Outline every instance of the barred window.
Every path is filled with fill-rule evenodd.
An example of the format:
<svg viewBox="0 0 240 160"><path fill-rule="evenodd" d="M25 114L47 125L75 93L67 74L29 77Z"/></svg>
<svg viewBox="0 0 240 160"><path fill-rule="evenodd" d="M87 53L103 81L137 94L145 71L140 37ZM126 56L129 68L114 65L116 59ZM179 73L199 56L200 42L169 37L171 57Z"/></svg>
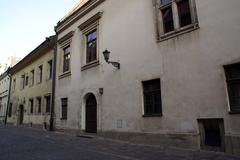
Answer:
<svg viewBox="0 0 240 160"><path fill-rule="evenodd" d="M156 80L145 81L143 82L143 86L144 104L144 115L147 116L160 116L162 113L161 93L160 80L161 79L154 79Z"/></svg>
<svg viewBox="0 0 240 160"><path fill-rule="evenodd" d="M62 118L60 119L65 120L67 120L67 115L68 111L67 113L68 103L68 98L63 98L61 99L62 107Z"/></svg>
<svg viewBox="0 0 240 160"><path fill-rule="evenodd" d="M237 64L236 64L225 66L226 79L227 81L228 92L230 107L230 111L233 113L240 113L240 63L239 63Z"/></svg>

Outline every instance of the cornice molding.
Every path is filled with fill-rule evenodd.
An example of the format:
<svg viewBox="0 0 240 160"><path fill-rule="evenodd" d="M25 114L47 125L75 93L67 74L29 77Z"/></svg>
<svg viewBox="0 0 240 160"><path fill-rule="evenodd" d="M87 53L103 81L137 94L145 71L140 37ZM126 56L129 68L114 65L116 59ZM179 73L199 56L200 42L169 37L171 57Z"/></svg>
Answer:
<svg viewBox="0 0 240 160"><path fill-rule="evenodd" d="M55 29L58 34L60 33L70 26L78 20L84 16L98 6L106 0L90 0L86 3L72 14L64 19L63 21L58 22L57 27L56 25L56 29Z"/></svg>
<svg viewBox="0 0 240 160"><path fill-rule="evenodd" d="M99 20L102 16L103 12L99 12L93 16L81 24L78 28L81 30L83 30L90 25L95 22Z"/></svg>
<svg viewBox="0 0 240 160"><path fill-rule="evenodd" d="M69 39L74 35L74 31L71 31L64 36L58 40L58 43L61 44Z"/></svg>

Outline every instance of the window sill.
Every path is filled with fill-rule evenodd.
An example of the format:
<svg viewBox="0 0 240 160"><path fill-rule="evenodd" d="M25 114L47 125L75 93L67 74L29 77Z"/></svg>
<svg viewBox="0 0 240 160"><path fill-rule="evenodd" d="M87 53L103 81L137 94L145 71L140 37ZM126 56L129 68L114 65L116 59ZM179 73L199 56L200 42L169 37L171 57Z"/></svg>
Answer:
<svg viewBox="0 0 240 160"><path fill-rule="evenodd" d="M66 121L68 120L64 118L60 118L61 121Z"/></svg>
<svg viewBox="0 0 240 160"><path fill-rule="evenodd" d="M81 67L81 71L83 71L94 67L99 65L99 61L96 60L96 61L91 62Z"/></svg>
<svg viewBox="0 0 240 160"><path fill-rule="evenodd" d="M59 79L61 79L71 76L71 72L70 71L66 71L68 72L65 72L59 76Z"/></svg>
<svg viewBox="0 0 240 160"><path fill-rule="evenodd" d="M196 24L187 25L189 26L182 27L176 30L172 31L171 32L160 35L159 40L156 41L159 42L165 41L169 39L173 38L186 33L191 32L200 28L198 24L199 23L194 23Z"/></svg>
<svg viewBox="0 0 240 160"><path fill-rule="evenodd" d="M146 116L146 118L149 117L162 117L162 114L145 114L141 116L145 118Z"/></svg>

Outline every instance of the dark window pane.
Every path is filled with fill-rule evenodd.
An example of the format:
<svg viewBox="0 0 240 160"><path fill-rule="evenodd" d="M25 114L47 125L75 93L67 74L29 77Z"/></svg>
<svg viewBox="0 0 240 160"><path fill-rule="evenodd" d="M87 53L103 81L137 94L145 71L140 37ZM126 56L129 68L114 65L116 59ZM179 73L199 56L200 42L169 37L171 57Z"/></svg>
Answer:
<svg viewBox="0 0 240 160"><path fill-rule="evenodd" d="M236 64L234 65L226 66L225 69L226 76L228 87L228 92L230 104L231 110L233 112L240 112L240 64Z"/></svg>
<svg viewBox="0 0 240 160"><path fill-rule="evenodd" d="M50 96L46 96L45 98L46 102L46 112L49 113L50 111L50 98L51 100Z"/></svg>
<svg viewBox="0 0 240 160"><path fill-rule="evenodd" d="M41 113L41 98L37 98L38 108L38 113Z"/></svg>
<svg viewBox="0 0 240 160"><path fill-rule="evenodd" d="M189 3L189 0L182 0L184 1L179 1L181 2L177 3L178 7L178 11L179 17L180 27L183 27L187 25L192 24L191 15Z"/></svg>
<svg viewBox="0 0 240 160"><path fill-rule="evenodd" d="M39 82L42 82L42 69L43 69L42 65L40 66L39 67Z"/></svg>
<svg viewBox="0 0 240 160"><path fill-rule="evenodd" d="M168 7L162 10L163 24L164 29L164 33L167 33L174 30L174 25L172 11L171 5L170 7Z"/></svg>
<svg viewBox="0 0 240 160"><path fill-rule="evenodd" d="M30 101L30 112L32 115L33 111L33 103L34 105L33 100L32 98Z"/></svg>
<svg viewBox="0 0 240 160"><path fill-rule="evenodd" d="M165 5L171 3L173 1L171 0L160 0L161 4L161 5Z"/></svg>
<svg viewBox="0 0 240 160"><path fill-rule="evenodd" d="M64 52L63 63L63 72L66 72L70 70L70 57L71 59L70 51L70 46L66 46L68 47L64 48Z"/></svg>
<svg viewBox="0 0 240 160"><path fill-rule="evenodd" d="M162 113L161 98L160 81L160 79L158 79L156 80L147 81L143 82L144 102L145 115L158 115Z"/></svg>
<svg viewBox="0 0 240 160"><path fill-rule="evenodd" d="M66 98L64 98L60 101L62 101L62 119L65 120L67 119L67 104L68 106L67 102L68 104L68 99Z"/></svg>
<svg viewBox="0 0 240 160"><path fill-rule="evenodd" d="M8 117L11 117L12 115L12 103L10 103L8 113Z"/></svg>
<svg viewBox="0 0 240 160"><path fill-rule="evenodd" d="M52 60L50 60L49 62L48 60L49 68L49 79L53 78L52 77Z"/></svg>
<svg viewBox="0 0 240 160"><path fill-rule="evenodd" d="M95 40L97 37L97 33L95 29L94 31L88 34L87 36L88 42Z"/></svg>

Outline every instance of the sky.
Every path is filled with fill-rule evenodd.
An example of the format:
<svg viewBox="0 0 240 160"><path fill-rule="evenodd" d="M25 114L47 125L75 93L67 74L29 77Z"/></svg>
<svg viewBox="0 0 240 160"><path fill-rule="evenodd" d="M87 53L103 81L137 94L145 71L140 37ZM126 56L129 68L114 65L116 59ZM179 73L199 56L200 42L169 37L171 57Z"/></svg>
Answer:
<svg viewBox="0 0 240 160"><path fill-rule="evenodd" d="M17 57L22 58L28 54L44 41L46 37L54 35L54 26L56 26L57 22L65 16L80 0L1 0L0 3L0 51L0 62L6 61L7 57L15 54Z"/></svg>

